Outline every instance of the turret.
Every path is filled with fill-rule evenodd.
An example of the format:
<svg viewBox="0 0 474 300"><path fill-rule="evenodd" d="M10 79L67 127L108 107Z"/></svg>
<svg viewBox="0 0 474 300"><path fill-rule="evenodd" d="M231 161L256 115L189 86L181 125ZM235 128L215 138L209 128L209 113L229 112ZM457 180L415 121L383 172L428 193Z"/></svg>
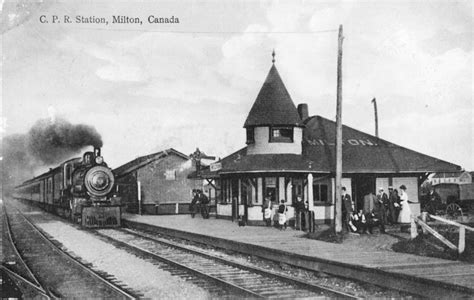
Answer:
<svg viewBox="0 0 474 300"><path fill-rule="evenodd" d="M247 154L302 154L302 143L303 123L293 102L275 66L275 52L273 52L272 66L243 126L247 132Z"/></svg>

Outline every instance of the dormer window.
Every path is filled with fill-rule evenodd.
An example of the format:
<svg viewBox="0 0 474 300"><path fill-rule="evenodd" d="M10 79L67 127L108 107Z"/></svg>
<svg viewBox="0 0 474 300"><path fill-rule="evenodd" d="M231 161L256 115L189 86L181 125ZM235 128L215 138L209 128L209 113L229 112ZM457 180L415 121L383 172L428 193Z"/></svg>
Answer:
<svg viewBox="0 0 474 300"><path fill-rule="evenodd" d="M293 127L270 127L270 138L269 142L286 143L292 143L293 141Z"/></svg>
<svg viewBox="0 0 474 300"><path fill-rule="evenodd" d="M250 127L246 129L246 144L253 144L255 143L254 128L252 127Z"/></svg>

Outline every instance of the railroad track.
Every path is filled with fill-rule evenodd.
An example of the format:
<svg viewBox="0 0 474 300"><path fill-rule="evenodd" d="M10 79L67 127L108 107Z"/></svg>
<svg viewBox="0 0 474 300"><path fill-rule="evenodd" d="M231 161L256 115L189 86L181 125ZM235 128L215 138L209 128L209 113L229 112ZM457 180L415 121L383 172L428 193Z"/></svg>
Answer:
<svg viewBox="0 0 474 300"><path fill-rule="evenodd" d="M354 296L295 278L283 275L260 268L239 263L219 257L213 256L196 248L182 245L164 239L153 237L152 235L127 229L104 229L95 231L97 235L111 243L141 256L167 264L170 272L187 279L196 280L195 277L205 279L209 284L220 287L225 296L231 297L240 296L256 298L290 298L294 299L301 298L333 298L358 299ZM208 285L204 288L209 289Z"/></svg>
<svg viewBox="0 0 474 300"><path fill-rule="evenodd" d="M125 299L134 299L138 297L135 293L115 282L109 275L92 270L85 264L79 261L59 247L57 242L51 240L17 209L8 209L4 207L5 219L8 234L16 253L18 254L15 265L22 265L15 271L5 265L1 269L6 269L8 273L17 279L22 279L27 282L49 298L98 298Z"/></svg>
<svg viewBox="0 0 474 300"><path fill-rule="evenodd" d="M43 287L39 286L17 273L2 265L0 268L0 272L2 280L2 298L11 298L38 299L52 299L49 294L45 291ZM18 287L14 290L12 289Z"/></svg>
<svg viewBox="0 0 474 300"><path fill-rule="evenodd" d="M12 278L12 280L18 281L23 283L31 289L44 297L49 298L47 291L43 288L36 277L23 259L16 246L13 240L11 228L7 213L6 212L5 206L2 206L2 211L4 216L3 221L2 243L4 259L3 263L1 267L2 271Z"/></svg>

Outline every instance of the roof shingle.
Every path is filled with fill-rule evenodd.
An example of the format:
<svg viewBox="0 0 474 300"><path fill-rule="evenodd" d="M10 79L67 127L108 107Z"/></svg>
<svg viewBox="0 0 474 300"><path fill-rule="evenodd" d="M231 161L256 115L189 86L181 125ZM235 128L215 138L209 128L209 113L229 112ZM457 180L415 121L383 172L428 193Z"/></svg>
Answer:
<svg viewBox="0 0 474 300"><path fill-rule="evenodd" d="M289 154L270 154L248 155L245 147L221 160L222 169L217 172L204 171L202 175L211 177L217 174L234 173L279 172L296 172L335 173L335 122L319 116L314 116L306 119L303 135L303 155ZM406 173L449 172L456 172L461 170L460 166L405 148L347 126L343 126L343 162L342 167L343 173L385 173L389 174Z"/></svg>
<svg viewBox="0 0 474 300"><path fill-rule="evenodd" d="M273 64L262 87L254 103L244 124L245 128L253 126L284 125L302 126L303 123L291 98L276 68Z"/></svg>

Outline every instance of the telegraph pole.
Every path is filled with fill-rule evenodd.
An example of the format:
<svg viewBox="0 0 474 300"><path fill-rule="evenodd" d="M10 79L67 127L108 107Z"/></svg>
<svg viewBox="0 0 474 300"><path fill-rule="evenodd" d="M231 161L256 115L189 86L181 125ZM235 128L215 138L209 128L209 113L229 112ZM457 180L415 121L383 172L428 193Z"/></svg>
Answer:
<svg viewBox="0 0 474 300"><path fill-rule="evenodd" d="M372 102L374 105L375 122L375 135L378 139L379 136L378 127L378 118L377 107L376 98L373 98Z"/></svg>
<svg viewBox="0 0 474 300"><path fill-rule="evenodd" d="M339 27L338 42L337 74L337 100L336 123L336 164L335 193L335 233L342 233L342 201L341 197L342 181L342 56L343 28L342 23Z"/></svg>

